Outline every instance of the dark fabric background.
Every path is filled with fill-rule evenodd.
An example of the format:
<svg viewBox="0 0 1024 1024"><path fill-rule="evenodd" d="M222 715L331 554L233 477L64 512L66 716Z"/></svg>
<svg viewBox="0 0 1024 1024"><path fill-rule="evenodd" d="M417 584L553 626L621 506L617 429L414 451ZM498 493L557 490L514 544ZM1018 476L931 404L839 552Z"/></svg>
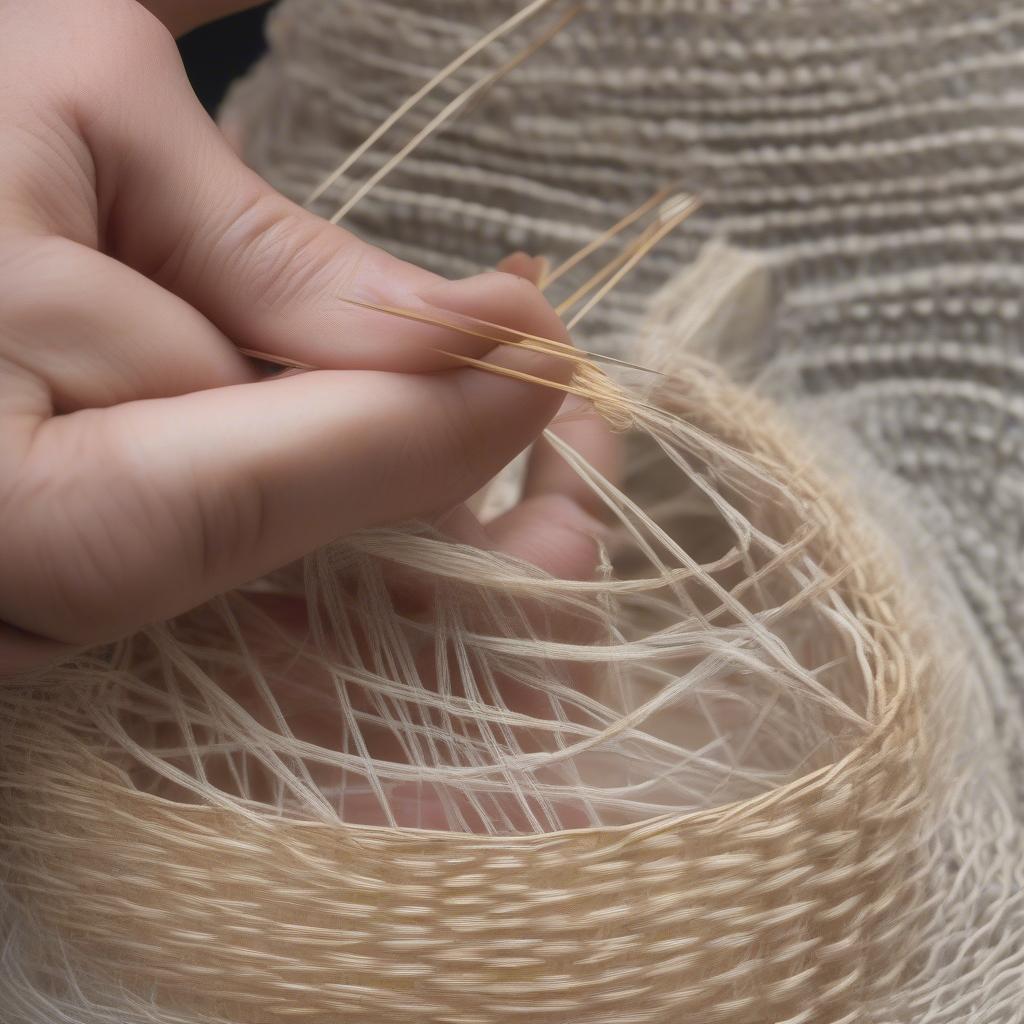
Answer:
<svg viewBox="0 0 1024 1024"><path fill-rule="evenodd" d="M247 70L265 49L263 25L267 12L274 3L265 3L258 7L224 19L191 32L180 40L179 47L190 79L201 101L210 113L214 113L231 82Z"/></svg>

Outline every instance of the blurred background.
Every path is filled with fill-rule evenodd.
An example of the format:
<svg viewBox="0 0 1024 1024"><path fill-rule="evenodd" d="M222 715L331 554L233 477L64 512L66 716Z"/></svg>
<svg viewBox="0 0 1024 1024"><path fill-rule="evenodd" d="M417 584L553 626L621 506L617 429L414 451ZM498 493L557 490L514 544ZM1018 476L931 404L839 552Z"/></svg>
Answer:
<svg viewBox="0 0 1024 1024"><path fill-rule="evenodd" d="M255 8L210 24L188 34L179 41L179 48L193 87L207 110L213 115L231 82L246 71L265 50L264 21L274 3L266 3Z"/></svg>

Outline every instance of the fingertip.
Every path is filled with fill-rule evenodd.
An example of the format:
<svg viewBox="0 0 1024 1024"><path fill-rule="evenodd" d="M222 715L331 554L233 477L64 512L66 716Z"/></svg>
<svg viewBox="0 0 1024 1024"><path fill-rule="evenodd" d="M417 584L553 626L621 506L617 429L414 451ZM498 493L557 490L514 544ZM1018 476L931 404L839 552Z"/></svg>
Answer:
<svg viewBox="0 0 1024 1024"><path fill-rule="evenodd" d="M605 480L616 486L621 478L624 453L621 439L589 404L571 396L563 403L562 413L551 422L550 431L559 437ZM606 516L608 512L600 497L587 482L545 438L533 448L524 483L524 496L530 497L552 494L561 494L571 498L592 515Z"/></svg>
<svg viewBox="0 0 1024 1024"><path fill-rule="evenodd" d="M569 341L568 332L557 313L532 281L513 273L501 271L490 271L473 277L433 286L421 293L420 297L426 302L455 313L498 324L509 329L561 342Z"/></svg>
<svg viewBox="0 0 1024 1024"><path fill-rule="evenodd" d="M475 420L481 436L500 437L507 454L501 465L538 440L557 414L565 397L564 389L572 375L574 363L559 356L509 345L496 347L484 360L492 369L469 369L462 375L459 387L465 404L475 410Z"/></svg>
<svg viewBox="0 0 1024 1024"><path fill-rule="evenodd" d="M500 272L508 273L529 281L539 288L550 270L549 260L542 256L532 256L520 250L509 255L499 262L496 269Z"/></svg>
<svg viewBox="0 0 1024 1024"><path fill-rule="evenodd" d="M561 494L548 494L528 499L488 525L487 530L499 548L505 553L533 564L555 578L571 580L584 580L592 578L599 564L601 546L608 533L607 528L573 499Z"/></svg>
<svg viewBox="0 0 1024 1024"><path fill-rule="evenodd" d="M556 413L575 369L575 361L562 354L539 351L515 342L516 333L563 342L568 338L564 325L535 285L524 279L504 272L489 272L430 290L422 299L458 314L499 325L509 331L509 343L496 345L484 358L496 371L472 370L467 389L477 407L489 409L489 419L498 418L524 435L524 445L534 438Z"/></svg>

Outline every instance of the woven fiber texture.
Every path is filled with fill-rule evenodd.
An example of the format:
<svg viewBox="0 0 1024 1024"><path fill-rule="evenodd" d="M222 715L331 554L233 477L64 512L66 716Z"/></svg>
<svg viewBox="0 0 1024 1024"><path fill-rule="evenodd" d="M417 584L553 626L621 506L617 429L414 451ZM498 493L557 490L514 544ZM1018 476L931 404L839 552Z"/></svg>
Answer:
<svg viewBox="0 0 1024 1024"><path fill-rule="evenodd" d="M179 639L153 685L143 638L90 675L86 664L0 694L4 736L0 841L7 857L7 952L0 980L11 1021L335 1021L348 1016L375 1024L398 1020L492 1024L512 1020L633 1024L681 1020L829 1022L904 1018L910 985L942 947L935 884L944 880L933 836L951 781L940 753L957 745L941 668L921 652L940 653L938 642L911 628L916 615L878 542L772 411L697 364L660 390L658 402L707 438L706 478L762 486L737 528L797 540L757 569L752 560L728 588L729 615L708 608L705 628L670 609L686 643L699 647L721 636L735 651L734 677L721 662L706 701L746 691L760 727L755 740L744 715L732 722L763 763L781 764L772 750L794 730L810 749L758 795L718 804L744 753L710 790L708 809L548 834L486 837L347 825L283 803L278 809L210 788L217 762L207 756L201 800L188 799L188 779L199 782L185 755L173 756L166 708L199 737L218 709L240 715L223 689L215 699L187 698L186 681L225 655L202 650L214 629L204 611L176 627ZM775 623L765 640L775 664L806 658L824 687L787 677L772 701L758 695L758 625L743 626L741 605ZM672 737L677 714L664 687L647 735ZM309 752L310 792L329 794L322 767ZM208 741L208 750L229 748L233 735L228 722ZM140 717L164 729L133 745ZM276 750L270 735L261 735L253 751L265 760ZM773 704L800 712L771 728ZM671 631L654 630L646 643L667 647ZM772 591L790 596L772 611Z"/></svg>

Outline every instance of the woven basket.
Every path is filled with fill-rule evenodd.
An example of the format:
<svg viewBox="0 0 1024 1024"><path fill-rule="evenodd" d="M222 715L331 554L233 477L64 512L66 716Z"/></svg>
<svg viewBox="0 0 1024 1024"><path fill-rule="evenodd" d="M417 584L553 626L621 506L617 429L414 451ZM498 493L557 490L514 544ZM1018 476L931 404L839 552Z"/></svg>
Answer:
<svg viewBox="0 0 1024 1024"><path fill-rule="evenodd" d="M911 605L893 578L893 568L843 494L809 464L806 452L770 407L701 370L684 371L660 396L661 404L744 457L760 473L785 476L790 505L749 513L785 532L808 535L807 554L834 576L819 594L848 604L864 632L864 686L836 676L841 697L866 722L862 732L828 737L839 755L769 792L720 806L621 825L536 835L486 836L357 826L276 816L254 807L176 802L140 791L93 724L105 700L114 708L115 681L84 696L71 683L3 693L0 765L0 847L7 872L9 933L17 933L35 987L63 1006L98 1006L115 1006L121 1021L335 1022L350 1019L372 1024L405 1020L438 1024L505 1024L510 1021L630 1024L688 1021L837 1023L900 1017L900 983L915 964L927 899L927 843L939 764L932 701L935 683L913 631ZM0 1017L7 1024L33 1019L26 1010Z"/></svg>

